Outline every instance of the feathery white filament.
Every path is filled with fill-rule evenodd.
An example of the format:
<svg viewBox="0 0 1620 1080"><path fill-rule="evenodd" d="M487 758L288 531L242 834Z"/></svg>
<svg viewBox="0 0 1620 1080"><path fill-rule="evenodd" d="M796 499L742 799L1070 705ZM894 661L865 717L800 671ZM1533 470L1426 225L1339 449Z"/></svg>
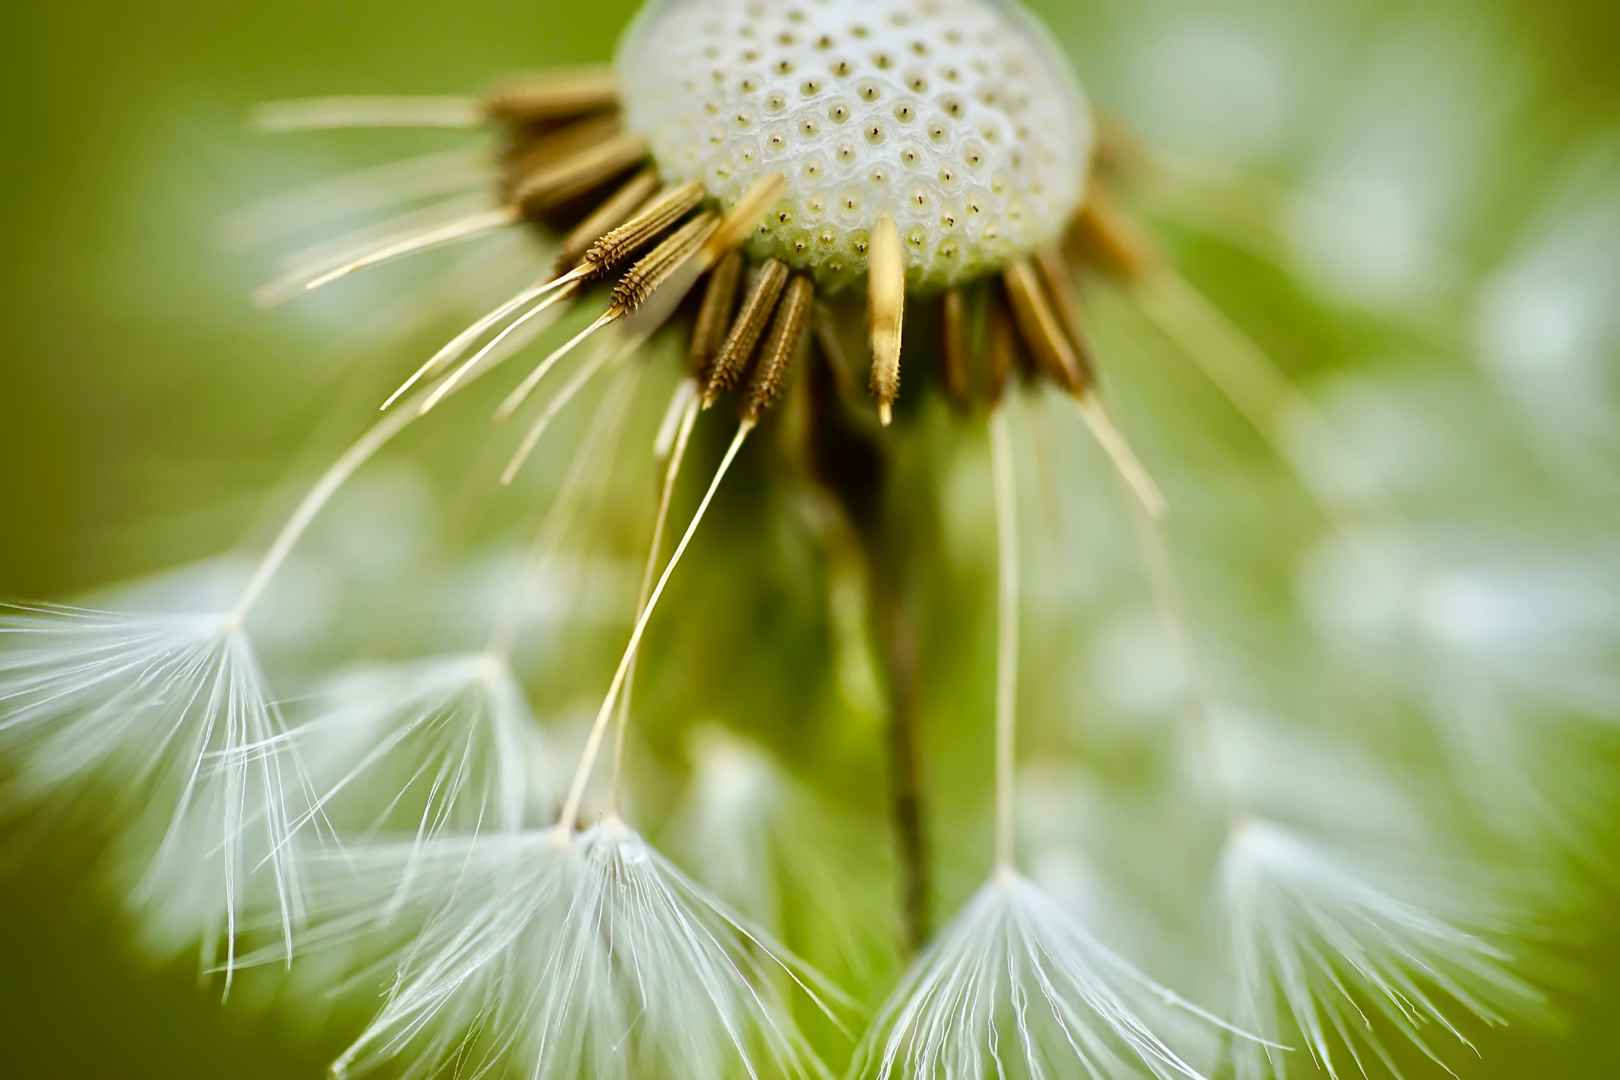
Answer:
<svg viewBox="0 0 1620 1080"><path fill-rule="evenodd" d="M1014 864L1016 712L1019 626L1019 550L1015 459L1005 409L999 406L993 409L988 420L998 546L998 618L995 727L996 811L996 866L1010 869Z"/></svg>
<svg viewBox="0 0 1620 1080"><path fill-rule="evenodd" d="M637 602L638 618L648 605L675 485L701 404L700 397L694 392L687 396L667 463ZM616 729L609 794L606 805L609 813L617 813L622 777L623 755L634 684L637 653L632 655L623 686ZM695 384L688 380L681 385L691 385L695 392Z"/></svg>
<svg viewBox="0 0 1620 1080"><path fill-rule="evenodd" d="M343 277L380 263L448 244L477 237L486 233L518 223L522 216L516 208L503 207L470 215L400 239L373 249L312 279L304 286L307 291L312 291Z"/></svg>
<svg viewBox="0 0 1620 1080"><path fill-rule="evenodd" d="M328 683L314 698L315 718L295 730L292 739L312 766L318 799L302 820L320 817L353 836L384 830L412 832L421 845L448 831L477 833L481 828L520 829L530 809L549 811L548 793L527 763L542 751L539 732L521 688L505 665L487 652L443 657L353 672ZM407 890L413 867L408 867L401 889Z"/></svg>
<svg viewBox="0 0 1620 1080"><path fill-rule="evenodd" d="M723 479L756 422L746 418L740 425L695 513L640 614L593 725L558 821L560 828L573 828L604 733L633 658L659 599L694 535Z"/></svg>
<svg viewBox="0 0 1620 1080"><path fill-rule="evenodd" d="M1394 1074L1399 1072L1372 1024L1375 1018L1404 1036L1417 1049L1440 1064L1420 1027L1433 1023L1470 1045L1440 1008L1446 998L1488 1023L1503 1022L1495 1007L1504 1002L1532 1003L1536 994L1502 968L1505 957L1485 941L1346 869L1347 854L1329 851L1278 825L1251 819L1231 836L1220 866L1220 880L1227 924L1224 945L1237 1022L1274 1040L1283 1008L1303 1035L1316 1061L1333 1077L1341 1075L1333 1057L1334 1039L1353 1056L1356 1073L1367 1074L1367 1050ZM1232 1051L1237 1080L1254 1080L1283 1075L1283 1063L1262 1043L1234 1043Z"/></svg>
<svg viewBox="0 0 1620 1080"><path fill-rule="evenodd" d="M337 1075L414 1049L419 1056L406 1075L424 1077L457 1060L475 1075L506 1070L537 1080L570 1080L583 1075L622 1080L638 1076L827 1075L795 1027L773 981L779 972L809 991L809 976L774 943L709 898L615 816L574 838L556 830L435 842L432 880L424 875L417 892L438 906L421 935L400 954L398 974L380 1015L333 1067Z"/></svg>
<svg viewBox="0 0 1620 1080"><path fill-rule="evenodd" d="M445 96L398 97L382 96L356 96L295 99L266 103L256 108L250 122L256 130L270 134L337 129L397 127L445 128L472 129L483 125L485 116L476 98Z"/></svg>
<svg viewBox="0 0 1620 1080"><path fill-rule="evenodd" d="M55 606L0 610L0 745L21 756L23 791L34 800L67 785L107 779L124 793L126 812L112 817L127 829L145 867L131 897L145 911L166 947L203 935L205 957L223 936L228 990L234 968L238 912L256 866L267 864L285 948L302 917L303 889L297 850L289 847L291 815L309 796L299 759L276 751L285 729L264 688L257 662L243 634L214 615L129 615ZM217 874L218 887L198 892L199 862ZM181 893L193 900L175 904Z"/></svg>
<svg viewBox="0 0 1620 1080"><path fill-rule="evenodd" d="M857 1056L852 1076L905 1080L974 1080L994 1076L1079 1076L1110 1078L1140 1075L1143 1068L1156 1077L1200 1078L1200 1074L1153 1032L1144 1016L1166 1003L1184 1005L1174 994L1150 981L1073 922L1032 883L1005 868L983 886L919 958L880 1011Z"/></svg>
<svg viewBox="0 0 1620 1080"><path fill-rule="evenodd" d="M618 439L641 369L632 367L624 372L607 393L583 439L575 450L573 459L532 544L519 581L505 612L493 630L485 650L488 655L508 661L515 647L532 597L544 579L561 548L564 537L576 518L593 468L604 467Z"/></svg>

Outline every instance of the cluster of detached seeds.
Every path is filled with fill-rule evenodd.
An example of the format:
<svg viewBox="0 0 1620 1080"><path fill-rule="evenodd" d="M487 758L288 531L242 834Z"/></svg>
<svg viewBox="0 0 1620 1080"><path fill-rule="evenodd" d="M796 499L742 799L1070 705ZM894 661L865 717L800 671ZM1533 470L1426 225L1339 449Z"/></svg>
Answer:
<svg viewBox="0 0 1620 1080"><path fill-rule="evenodd" d="M751 253L814 271L823 289L836 288L864 274L871 228L885 214L899 225L911 284L927 289L963 282L1056 241L1079 206L1091 141L1089 114L1075 82L1036 26L959 0L870 0L852 22L847 5L781 0L666 0L646 8L622 45L617 64L627 125L646 138L665 183L701 182L720 203L731 206L759 178L780 170L789 178L786 194L751 245Z"/></svg>

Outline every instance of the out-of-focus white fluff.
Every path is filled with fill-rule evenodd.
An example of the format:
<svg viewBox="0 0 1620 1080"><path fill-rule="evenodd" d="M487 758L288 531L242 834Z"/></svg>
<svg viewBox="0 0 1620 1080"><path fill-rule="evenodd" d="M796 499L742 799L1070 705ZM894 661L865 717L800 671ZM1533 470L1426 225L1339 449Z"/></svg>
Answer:
<svg viewBox="0 0 1620 1080"><path fill-rule="evenodd" d="M1224 928L1222 965L1233 1021L1275 1043L1287 1024L1298 1029L1315 1061L1333 1077L1347 1070L1340 1048L1354 1060L1353 1074L1364 1074L1376 1062L1400 1074L1379 1032L1396 1032L1438 1063L1441 1059L1428 1041L1436 1027L1470 1044L1442 1009L1453 1005L1487 1023L1501 1023L1498 1006L1534 1003L1536 993L1505 970L1506 956L1482 938L1460 926L1456 898L1432 890L1425 896L1421 880L1409 869L1383 874L1359 864L1348 851L1331 849L1273 823L1249 819L1236 829L1221 858L1218 881ZM1286 1074L1285 1057L1264 1044L1237 1040L1231 1046L1236 1080L1257 1080Z"/></svg>
<svg viewBox="0 0 1620 1080"><path fill-rule="evenodd" d="M290 818L309 798L298 757L276 750L285 726L266 693L256 658L244 633L217 615L134 615L62 607L28 607L0 612L0 743L19 763L13 795L30 801L98 781L114 800L102 819L118 823L134 883L127 895L143 917L149 944L166 953L202 938L205 966L223 942L227 974L234 965L238 913L249 901L274 906L286 945L303 916L303 882L296 847L290 845Z"/></svg>
<svg viewBox="0 0 1620 1080"><path fill-rule="evenodd" d="M1181 1003L1174 994L1152 982L1073 921L1030 882L1010 871L997 871L923 953L883 1007L858 1054L852 1075L912 1080L1068 1076L1106 1078L1144 1075L1197 1078L1202 1075L1159 1036L1171 1019L1165 1005Z"/></svg>
<svg viewBox="0 0 1620 1080"><path fill-rule="evenodd" d="M784 972L805 988L817 981L772 942L699 889L620 820L613 818L573 838L556 829L440 838L419 849L412 844L357 853L358 895L379 895L363 878L375 875L385 890L408 860L418 865L410 902L434 909L424 928L397 956L398 970L382 1011L333 1068L337 1075L409 1052L408 1076L425 1076L452 1065L460 1075L521 1075L534 1080L572 1080L576 1077L828 1075L799 1033L773 976Z"/></svg>
<svg viewBox="0 0 1620 1080"><path fill-rule="evenodd" d="M436 657L390 666L360 668L331 681L312 699L313 717L291 736L308 762L319 801L312 812L349 835L409 831L425 842L444 831L517 830L550 810L550 780L543 737L522 690L505 663L484 653Z"/></svg>
<svg viewBox="0 0 1620 1080"><path fill-rule="evenodd" d="M804 954L831 972L834 961L861 975L892 954L898 936L888 875L877 871L892 857L880 830L840 813L782 769L766 750L713 724L696 726L688 739L694 769L674 823L675 853L703 885L754 923L782 936L794 901L807 902L814 916L805 930Z"/></svg>

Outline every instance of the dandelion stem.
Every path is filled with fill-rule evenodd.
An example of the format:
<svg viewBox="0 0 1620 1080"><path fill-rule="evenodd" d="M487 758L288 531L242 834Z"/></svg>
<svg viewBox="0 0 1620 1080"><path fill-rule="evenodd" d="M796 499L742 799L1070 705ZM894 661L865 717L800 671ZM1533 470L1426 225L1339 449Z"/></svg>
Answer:
<svg viewBox="0 0 1620 1080"><path fill-rule="evenodd" d="M571 830L577 818L585 787L595 762L604 734L629 668L651 616L672 574L685 552L722 481L756 421L744 418L693 517L641 612L603 702L595 719L558 820L558 828Z"/></svg>
<svg viewBox="0 0 1620 1080"><path fill-rule="evenodd" d="M638 618L646 610L653 585L674 488L697 416L701 408L701 400L695 392L687 396L664 476L660 498L637 604ZM624 682L616 726L610 785L606 809L609 814L617 814L622 777L623 754L635 676L638 649L631 658Z"/></svg>
<svg viewBox="0 0 1620 1080"><path fill-rule="evenodd" d="M991 411L988 422L997 532L999 582L995 722L996 825L996 863L998 869L1010 869L1014 864L1016 707L1019 646L1019 593L1020 587L1016 476L1012 445L1005 409L999 406Z"/></svg>
<svg viewBox="0 0 1620 1080"><path fill-rule="evenodd" d="M625 417L632 390L643 368L629 367L608 392L583 439L531 546L519 583L486 645L485 654L505 664L509 661L524 623L530 599L543 580L579 510L591 467L599 463L603 446L612 447Z"/></svg>

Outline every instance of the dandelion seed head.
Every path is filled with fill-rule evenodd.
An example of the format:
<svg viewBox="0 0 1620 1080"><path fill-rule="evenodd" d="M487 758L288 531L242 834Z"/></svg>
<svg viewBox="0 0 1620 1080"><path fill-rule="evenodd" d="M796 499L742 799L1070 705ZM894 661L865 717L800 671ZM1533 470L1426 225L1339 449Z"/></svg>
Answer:
<svg viewBox="0 0 1620 1080"><path fill-rule="evenodd" d="M925 287L950 284L995 270L1059 238L1079 205L1093 138L1089 111L1064 62L1039 29L1011 5L974 0L896 0L778 3L749 0L670 0L649 6L626 36L618 57L626 124L646 137L666 181L703 183L711 196L730 206L756 181L777 170L787 174L788 190L751 243L752 253L816 271L824 287L834 287L865 274L871 233L884 215L898 224L910 280Z"/></svg>

